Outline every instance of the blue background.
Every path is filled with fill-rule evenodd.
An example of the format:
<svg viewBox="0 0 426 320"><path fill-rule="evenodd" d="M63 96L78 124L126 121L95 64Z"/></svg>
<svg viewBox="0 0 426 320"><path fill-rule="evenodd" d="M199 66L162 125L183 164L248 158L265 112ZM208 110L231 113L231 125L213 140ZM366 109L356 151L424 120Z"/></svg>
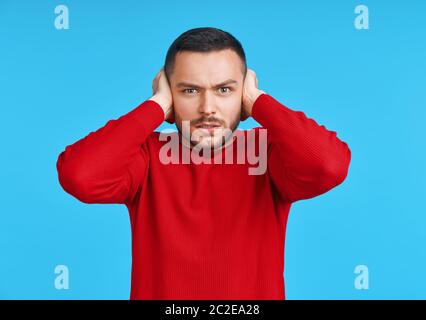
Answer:
<svg viewBox="0 0 426 320"><path fill-rule="evenodd" d="M0 299L129 299L131 262L130 224L126 208L119 205L88 205L79 202L62 190L57 180L56 159L65 147L105 124L109 120L128 112L151 95L151 80L162 66L168 46L179 34L193 27L212 26L229 31L240 40L246 51L249 67L257 72L260 87L290 108L301 111L336 133L352 150L352 161L348 177L342 185L319 197L293 204L288 224L285 259L286 294L288 299L426 299L426 215L424 203L426 150L424 137L426 97L426 1L368 1L233 1L227 2L201 1L118 1L10 1L0 0L0 106L1 113L0 204ZM370 30L358 30L354 28L355 6L367 4L370 15ZM56 30L54 9L59 3L69 6L70 30ZM369 267L369 290L358 290L354 288L355 267L361 263ZM61 264L68 265L70 290L56 290L54 267ZM239 125L245 129L259 125L251 119ZM157 130L169 127L164 123Z"/></svg>

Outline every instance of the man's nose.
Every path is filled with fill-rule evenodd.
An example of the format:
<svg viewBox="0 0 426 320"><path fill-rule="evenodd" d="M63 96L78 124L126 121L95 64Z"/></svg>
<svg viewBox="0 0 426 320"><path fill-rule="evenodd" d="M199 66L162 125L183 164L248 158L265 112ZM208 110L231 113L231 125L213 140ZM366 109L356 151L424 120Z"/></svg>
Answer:
<svg viewBox="0 0 426 320"><path fill-rule="evenodd" d="M212 114L216 113L216 104L214 94L206 90L202 96L200 103L199 109L199 113L208 115L214 113Z"/></svg>

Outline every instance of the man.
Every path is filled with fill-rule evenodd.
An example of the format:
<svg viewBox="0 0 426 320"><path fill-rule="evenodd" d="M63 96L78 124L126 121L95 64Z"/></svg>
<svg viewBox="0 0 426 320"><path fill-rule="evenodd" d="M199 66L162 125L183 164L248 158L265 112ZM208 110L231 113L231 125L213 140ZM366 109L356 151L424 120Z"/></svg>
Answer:
<svg viewBox="0 0 426 320"><path fill-rule="evenodd" d="M85 203L124 203L129 210L132 232L132 266L131 299L285 299L284 273L284 246L287 219L292 202L320 195L342 183L347 176L351 155L348 145L338 139L335 132L329 131L299 111L295 111L281 104L270 95L259 89L255 73L247 67L243 47L231 34L215 28L197 28L185 32L174 41L167 53L165 64L153 81L153 95L133 110L69 146L59 156L57 166L60 182L64 190ZM154 130L165 120L176 125L178 131L164 136ZM259 160L266 159L266 170L251 171L253 163L247 160L250 153L259 155ZM249 130L236 130L239 122L251 116L262 126Z"/></svg>

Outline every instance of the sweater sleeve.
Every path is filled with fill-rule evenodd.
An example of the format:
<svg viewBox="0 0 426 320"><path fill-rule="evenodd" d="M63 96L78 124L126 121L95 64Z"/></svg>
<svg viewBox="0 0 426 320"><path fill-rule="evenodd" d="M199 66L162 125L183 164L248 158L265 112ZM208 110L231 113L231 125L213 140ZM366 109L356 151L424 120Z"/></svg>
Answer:
<svg viewBox="0 0 426 320"><path fill-rule="evenodd" d="M87 136L71 145L67 146L60 154L56 164L59 182L64 190L81 201L87 203L119 203L124 204L133 199L145 174L148 162L148 157L145 144L148 137L164 120L164 112L160 105L151 100L147 100L133 110L117 119L108 121L105 125L96 131L90 132Z"/></svg>
<svg viewBox="0 0 426 320"><path fill-rule="evenodd" d="M342 183L347 175L351 158L351 152L347 144L338 139L335 132L327 130L323 125L319 125L313 119L307 118L303 112L293 110L283 105L268 94L263 93L254 102L251 116L267 130L268 150L268 172L273 185L281 198L291 202L314 197L324 193Z"/></svg>

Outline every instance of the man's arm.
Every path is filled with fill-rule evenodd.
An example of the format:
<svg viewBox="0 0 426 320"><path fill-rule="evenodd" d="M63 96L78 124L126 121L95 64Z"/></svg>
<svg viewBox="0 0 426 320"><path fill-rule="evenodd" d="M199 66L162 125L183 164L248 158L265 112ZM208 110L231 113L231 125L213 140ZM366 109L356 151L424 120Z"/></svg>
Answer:
<svg viewBox="0 0 426 320"><path fill-rule="evenodd" d="M59 181L64 190L81 201L87 203L126 203L132 200L135 195L146 172L148 157L144 144L149 135L165 120L166 114L169 114L172 103L169 96L157 93L151 98L145 101L133 110L117 119L108 121L106 125L94 132L89 133L86 137L66 147L64 151L58 156L57 167ZM157 75L156 79L163 84L163 79Z"/></svg>
<svg viewBox="0 0 426 320"><path fill-rule="evenodd" d="M351 153L348 145L337 138L336 132L327 130L324 126L317 124L313 119L307 118L303 112L292 110L281 104L268 94L261 94L256 100L252 109L252 117L268 130L268 170L272 181L281 196L292 202L317 196L326 192L342 183L347 175L351 158Z"/></svg>
<svg viewBox="0 0 426 320"><path fill-rule="evenodd" d="M283 105L271 96L258 88L256 74L249 69L244 83L243 102L244 112L251 116L267 130L268 142L268 172L275 188L282 198L291 202L314 197L324 193L342 183L347 175L351 158L351 152L347 144L338 139L335 132L327 130L323 125L319 125L312 119L307 118L303 112L293 110Z"/></svg>

